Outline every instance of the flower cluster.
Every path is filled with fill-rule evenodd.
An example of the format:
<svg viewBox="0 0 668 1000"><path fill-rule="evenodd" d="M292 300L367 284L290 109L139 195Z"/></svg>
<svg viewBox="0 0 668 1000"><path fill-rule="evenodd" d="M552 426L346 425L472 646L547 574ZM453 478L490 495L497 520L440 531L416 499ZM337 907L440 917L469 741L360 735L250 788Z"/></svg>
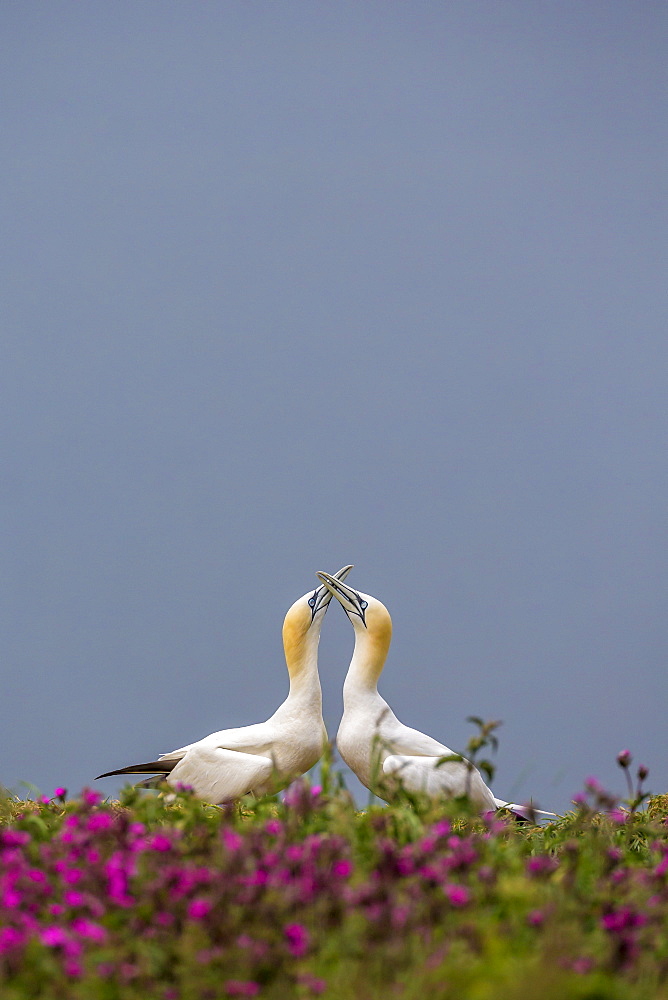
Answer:
<svg viewBox="0 0 668 1000"><path fill-rule="evenodd" d="M421 996L437 982L442 997L463 996L478 976L491 976L495 962L519 976L524 963L553 977L609 976L656 985L668 978L668 949L663 940L668 910L668 851L663 814L621 813L615 802L590 780L586 794L610 806L607 816L581 807L557 823L525 829L510 819L470 817L430 805L421 810L403 805L357 811L346 792L325 793L302 780L281 801L269 800L218 810L198 802L188 791L156 797L129 793L125 803L104 803L90 790L68 803L63 788L50 800L18 804L0 827L0 996L11 987L11 997L49 995L176 1000L216 997L351 996L369 981L382 993L383 984L402 997Z"/></svg>

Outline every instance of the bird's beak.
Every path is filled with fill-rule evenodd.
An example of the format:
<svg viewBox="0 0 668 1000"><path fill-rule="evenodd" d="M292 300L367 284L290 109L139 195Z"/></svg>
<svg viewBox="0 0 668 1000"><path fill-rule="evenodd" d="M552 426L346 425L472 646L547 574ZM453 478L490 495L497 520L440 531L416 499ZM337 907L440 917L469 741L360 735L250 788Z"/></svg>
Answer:
<svg viewBox="0 0 668 1000"><path fill-rule="evenodd" d="M318 611L328 606L334 593L329 589L329 585L325 584L317 589L313 596L315 602L312 607L312 621ZM334 581L337 585L346 578L354 566L351 564L341 568L337 573L332 576L328 574L324 574L328 579Z"/></svg>
<svg viewBox="0 0 668 1000"><path fill-rule="evenodd" d="M366 601L363 601L359 594L345 584L341 578L337 576L336 577L324 572L320 571L316 574L331 595L335 596L347 614L354 614L361 618L362 622L366 625L365 619Z"/></svg>

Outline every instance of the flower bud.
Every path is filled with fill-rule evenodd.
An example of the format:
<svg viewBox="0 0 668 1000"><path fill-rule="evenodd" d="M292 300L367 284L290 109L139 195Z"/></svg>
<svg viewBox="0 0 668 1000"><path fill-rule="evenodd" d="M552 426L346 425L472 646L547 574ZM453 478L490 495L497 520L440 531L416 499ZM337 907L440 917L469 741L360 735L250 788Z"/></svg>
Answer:
<svg viewBox="0 0 668 1000"><path fill-rule="evenodd" d="M616 759L619 766L625 769L631 764L632 758L630 751L627 749L619 752Z"/></svg>

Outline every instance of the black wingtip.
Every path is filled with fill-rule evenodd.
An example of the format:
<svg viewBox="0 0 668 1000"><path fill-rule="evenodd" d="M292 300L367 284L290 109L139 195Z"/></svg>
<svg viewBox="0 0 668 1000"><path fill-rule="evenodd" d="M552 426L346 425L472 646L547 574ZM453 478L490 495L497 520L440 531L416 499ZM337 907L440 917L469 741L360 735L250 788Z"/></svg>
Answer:
<svg viewBox="0 0 668 1000"><path fill-rule="evenodd" d="M129 774L168 774L173 768L177 761L154 761L141 764L133 765L103 773L97 776L95 780L111 776L115 776Z"/></svg>

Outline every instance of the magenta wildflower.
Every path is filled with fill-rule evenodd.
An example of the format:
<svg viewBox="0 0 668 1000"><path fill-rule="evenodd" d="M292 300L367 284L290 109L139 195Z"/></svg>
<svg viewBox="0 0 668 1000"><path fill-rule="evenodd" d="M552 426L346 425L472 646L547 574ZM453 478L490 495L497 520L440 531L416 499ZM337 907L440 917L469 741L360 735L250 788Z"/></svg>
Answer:
<svg viewBox="0 0 668 1000"><path fill-rule="evenodd" d="M208 900L202 899L196 899L189 904L188 911L188 917L193 920L202 920L210 913L212 906Z"/></svg>
<svg viewBox="0 0 668 1000"><path fill-rule="evenodd" d="M166 835L156 834L148 841L148 847L152 850L163 853L172 849L172 843Z"/></svg>
<svg viewBox="0 0 668 1000"><path fill-rule="evenodd" d="M274 819L268 821L265 825L265 829L268 834L273 835L279 835L282 831L282 826L281 821Z"/></svg>
<svg viewBox="0 0 668 1000"><path fill-rule="evenodd" d="M309 934L305 927L301 924L297 923L286 925L284 931L288 944L288 949L294 957L301 957L307 952L309 944Z"/></svg>
<svg viewBox="0 0 668 1000"><path fill-rule="evenodd" d="M451 825L449 821L445 820L441 820L434 825L432 829L433 834L438 837L447 836L451 831Z"/></svg>
<svg viewBox="0 0 668 1000"><path fill-rule="evenodd" d="M0 843L6 847L16 847L21 846L29 842L30 838L29 834L23 831L9 829L0 833Z"/></svg>
<svg viewBox="0 0 668 1000"><path fill-rule="evenodd" d="M531 911L527 915L527 921L530 926L538 927L542 925L544 921L545 917L543 911L536 909Z"/></svg>
<svg viewBox="0 0 668 1000"><path fill-rule="evenodd" d="M92 921L82 918L77 918L71 924L72 930L84 938L100 943L107 939L107 933L104 927Z"/></svg>
<svg viewBox="0 0 668 1000"><path fill-rule="evenodd" d="M223 985L228 996L256 996L259 992L260 988L258 983L254 981L229 980Z"/></svg>
<svg viewBox="0 0 668 1000"><path fill-rule="evenodd" d="M83 905L84 897L81 893L75 890L69 890L63 893L63 899L67 906L74 907L79 907Z"/></svg>
<svg viewBox="0 0 668 1000"><path fill-rule="evenodd" d="M243 842L242 837L234 831L226 827L222 832L222 837L225 848L230 852L237 851L242 846Z"/></svg>
<svg viewBox="0 0 668 1000"><path fill-rule="evenodd" d="M630 765L632 761L632 757L630 751L626 749L619 752L616 759L620 767L626 768Z"/></svg>
<svg viewBox="0 0 668 1000"><path fill-rule="evenodd" d="M593 961L587 957L581 957L574 960L571 964L572 970L578 974L584 975L590 972L593 967Z"/></svg>
<svg viewBox="0 0 668 1000"><path fill-rule="evenodd" d="M623 907L617 910L611 910L602 916L601 921L602 926L611 933L616 934L634 927L642 926L647 922L647 918L643 915L636 912L629 907Z"/></svg>
<svg viewBox="0 0 668 1000"><path fill-rule="evenodd" d="M64 800L67 794L67 788L60 786L54 790L53 794L53 798L58 798Z"/></svg>
<svg viewBox="0 0 668 1000"><path fill-rule="evenodd" d="M546 855L538 855L528 859L526 866L527 873L533 875L550 874L558 867L558 863L556 859Z"/></svg>
<svg viewBox="0 0 668 1000"><path fill-rule="evenodd" d="M113 819L108 813L100 812L92 814L88 820L87 827L88 831L95 832L107 829L113 825Z"/></svg>
<svg viewBox="0 0 668 1000"><path fill-rule="evenodd" d="M43 943L50 947L59 947L64 946L70 941L66 932L61 926L48 926L41 931L40 936Z"/></svg>
<svg viewBox="0 0 668 1000"><path fill-rule="evenodd" d="M327 986L327 982L321 978L315 977L309 974L299 974L296 981L311 992L317 995L323 993Z"/></svg>
<svg viewBox="0 0 668 1000"><path fill-rule="evenodd" d="M101 794L90 789L84 789L82 793L82 799L85 804L89 806L94 806L99 804L102 800Z"/></svg>
<svg viewBox="0 0 668 1000"><path fill-rule="evenodd" d="M333 863L332 871L335 876L339 878L346 878L352 873L352 863L347 859L339 859Z"/></svg>
<svg viewBox="0 0 668 1000"><path fill-rule="evenodd" d="M470 901L470 894L467 888L461 885L448 884L444 888L445 893L450 903L454 906L458 907L465 906Z"/></svg>
<svg viewBox="0 0 668 1000"><path fill-rule="evenodd" d="M9 926L0 929L0 955L10 951L20 946L23 942L23 935L21 931L13 927Z"/></svg>
<svg viewBox="0 0 668 1000"><path fill-rule="evenodd" d="M63 871L63 881L69 885L75 885L82 879L83 873L80 869L72 868Z"/></svg>

